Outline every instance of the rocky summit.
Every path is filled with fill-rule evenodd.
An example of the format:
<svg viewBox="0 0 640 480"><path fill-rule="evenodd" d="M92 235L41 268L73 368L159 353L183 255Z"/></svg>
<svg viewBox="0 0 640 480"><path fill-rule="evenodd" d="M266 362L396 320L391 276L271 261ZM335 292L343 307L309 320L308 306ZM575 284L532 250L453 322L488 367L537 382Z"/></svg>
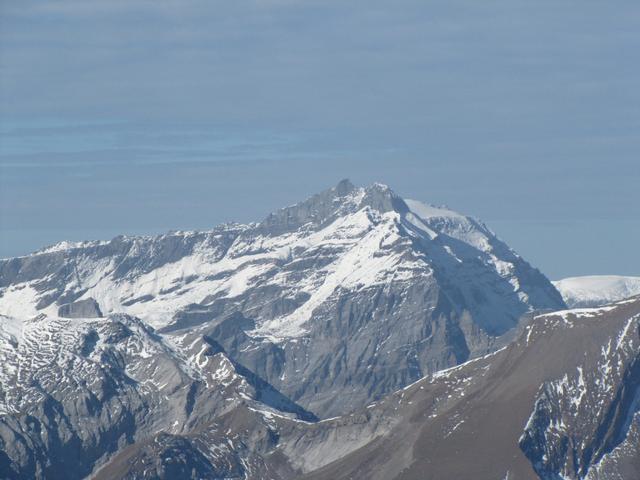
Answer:
<svg viewBox="0 0 640 480"><path fill-rule="evenodd" d="M110 241L61 243L26 256L0 262L0 478L318 478L585 478L604 479L635 461L629 445L633 446L637 301L597 309L568 311L557 289L480 221L448 209L402 198L382 183L360 188L345 179L332 188L273 213L257 224L225 224L205 232L174 232L155 237L117 237Z"/></svg>

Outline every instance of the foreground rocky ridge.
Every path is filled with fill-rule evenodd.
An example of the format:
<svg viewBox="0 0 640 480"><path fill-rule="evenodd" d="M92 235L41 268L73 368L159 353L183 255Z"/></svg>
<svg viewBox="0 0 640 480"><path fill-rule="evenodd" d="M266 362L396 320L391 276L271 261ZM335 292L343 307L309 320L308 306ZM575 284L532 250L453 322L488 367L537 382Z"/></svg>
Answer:
<svg viewBox="0 0 640 480"><path fill-rule="evenodd" d="M343 180L335 187L271 215L257 225L223 225L209 232L178 232L156 237L119 237L107 242L63 243L26 257L0 261L0 313L24 320L43 314L55 318L67 311L83 316L88 308L100 314L127 314L139 318L179 354L193 361L197 344L205 337L232 360L321 418L350 412L428 374L494 350L510 339L521 316L532 311L564 308L563 300L547 279L518 256L480 222L449 210L402 199L383 184L360 189Z"/></svg>

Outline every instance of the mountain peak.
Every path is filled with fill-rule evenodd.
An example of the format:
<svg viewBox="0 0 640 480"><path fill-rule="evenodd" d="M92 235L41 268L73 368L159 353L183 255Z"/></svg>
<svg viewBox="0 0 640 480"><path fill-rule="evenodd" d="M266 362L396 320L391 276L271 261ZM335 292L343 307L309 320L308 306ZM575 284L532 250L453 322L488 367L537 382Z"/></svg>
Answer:
<svg viewBox="0 0 640 480"><path fill-rule="evenodd" d="M365 188L357 187L348 179L343 179L335 186L312 196L304 201L282 209L270 214L260 225L262 232L271 235L278 235L287 231L292 231L309 224L314 228L326 225L342 215L355 212L366 206L383 213L394 211L405 214L409 209L403 199L393 192L389 186L381 183L375 183Z"/></svg>
<svg viewBox="0 0 640 480"><path fill-rule="evenodd" d="M346 196L358 188L348 179L346 178L338 182L338 183L333 189L338 196Z"/></svg>

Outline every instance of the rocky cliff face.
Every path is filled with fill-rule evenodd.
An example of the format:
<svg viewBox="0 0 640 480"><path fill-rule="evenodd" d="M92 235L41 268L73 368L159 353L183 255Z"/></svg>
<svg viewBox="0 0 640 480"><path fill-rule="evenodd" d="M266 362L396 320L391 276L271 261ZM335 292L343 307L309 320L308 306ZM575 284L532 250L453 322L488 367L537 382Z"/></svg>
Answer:
<svg viewBox="0 0 640 480"><path fill-rule="evenodd" d="M0 260L0 336L2 343L0 414L0 476L52 478L71 464L78 479L109 461L109 472L128 472L129 478L231 476L289 478L342 454L324 441L332 434L314 420L353 412L431 373L496 350L514 337L520 319L534 311L564 308L561 297L548 280L505 245L482 223L452 211L402 199L383 184L360 189L343 180L335 187L268 216L263 222L249 225L224 225L207 232L177 232L157 237L119 237L107 242L62 243L25 257ZM326 449L308 451L309 465L294 461L282 436L287 429L294 435L318 437ZM355 448L380 433L359 415L338 421L363 425L364 431L347 430L348 444Z"/></svg>

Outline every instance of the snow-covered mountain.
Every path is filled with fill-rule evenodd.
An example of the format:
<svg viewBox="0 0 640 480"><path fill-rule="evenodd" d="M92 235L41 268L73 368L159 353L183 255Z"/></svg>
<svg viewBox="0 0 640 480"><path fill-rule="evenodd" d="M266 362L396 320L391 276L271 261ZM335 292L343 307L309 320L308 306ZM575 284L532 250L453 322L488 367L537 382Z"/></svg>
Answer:
<svg viewBox="0 0 640 480"><path fill-rule="evenodd" d="M340 414L434 372L491 350L516 326L521 316L534 310L564 308L561 297L547 279L504 244L483 223L452 211L402 199L382 184L360 189L343 180L336 187L272 214L259 224L223 225L207 232L176 232L156 237L119 237L107 242L62 243L25 257L0 261L0 314L25 319L43 314L55 319L63 305L93 298L104 314L123 313L139 318L181 352L203 335L215 339L229 355L307 409L321 416Z"/></svg>
<svg viewBox="0 0 640 480"><path fill-rule="evenodd" d="M186 478L194 468L203 477L290 478L300 467L289 463L273 465L263 454L276 448L280 433L273 430L273 423L289 419L294 425L355 411L432 373L494 351L515 337L521 319L538 311L566 308L554 286L477 220L448 210L401 198L383 184L360 188L343 182L298 204L275 212L259 223L222 225L206 232L175 232L155 237L117 237L110 241L62 243L27 256L0 260L0 445L0 478L70 478L61 464L74 465L74 478L84 477L117 455L109 467L120 472L138 472L130 478L157 478L144 473L152 461L160 478ZM188 462L165 461L171 451L183 453ZM323 459L341 454L322 452Z"/></svg>
<svg viewBox="0 0 640 480"><path fill-rule="evenodd" d="M573 308L586 307L593 307L610 303L640 294L640 277L607 275L598 275L594 276L586 276L572 277L552 282L561 294L565 302L568 306Z"/></svg>

